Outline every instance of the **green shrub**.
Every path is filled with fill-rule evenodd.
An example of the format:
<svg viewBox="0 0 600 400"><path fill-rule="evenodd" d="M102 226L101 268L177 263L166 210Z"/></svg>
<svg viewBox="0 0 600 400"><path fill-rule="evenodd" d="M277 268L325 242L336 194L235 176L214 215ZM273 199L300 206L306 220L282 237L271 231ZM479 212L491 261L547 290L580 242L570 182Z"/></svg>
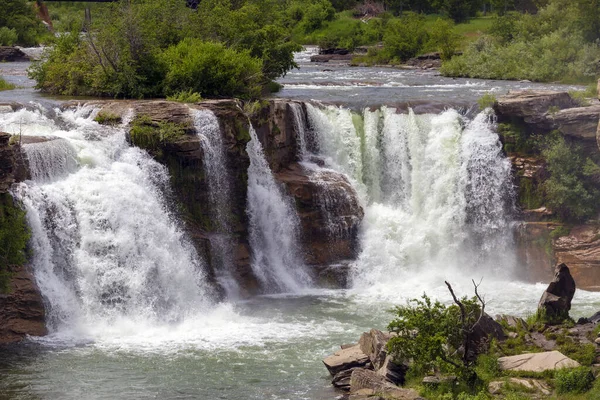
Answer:
<svg viewBox="0 0 600 400"><path fill-rule="evenodd" d="M569 357L573 359L581 364L585 366L590 366L595 362L596 354L596 346L590 343L586 344L575 343L574 341L570 339L567 340L559 346L559 351Z"/></svg>
<svg viewBox="0 0 600 400"><path fill-rule="evenodd" d="M200 94L189 89L190 90L177 92L172 96L167 96L167 100L180 102L183 103L196 103L202 101L202 98Z"/></svg>
<svg viewBox="0 0 600 400"><path fill-rule="evenodd" d="M550 177L544 182L544 187L547 203L558 215L564 221L575 221L582 220L591 216L596 212L598 205L596 199L599 193L594 183L587 178L584 172L594 169L590 166L584 167L589 162L581 154L580 149L565 142L564 138L560 136L550 140L542 151L542 155L545 159Z"/></svg>
<svg viewBox="0 0 600 400"><path fill-rule="evenodd" d="M263 79L261 61L250 56L248 51L239 52L225 47L222 43L205 42L198 39L191 39L187 38L167 49L161 56L162 62L168 67L165 79L165 93L171 94L186 90L192 90L203 96L237 96L250 98L259 96Z"/></svg>
<svg viewBox="0 0 600 400"><path fill-rule="evenodd" d="M18 36L16 31L13 27L12 29L5 26L1 26L3 27L0 27L0 46L13 46L17 41L18 40Z"/></svg>
<svg viewBox="0 0 600 400"><path fill-rule="evenodd" d="M9 268L10 266L23 265L26 261L26 247L30 235L25 212L16 204L11 195L6 192L0 195L0 293L6 292L11 274Z"/></svg>
<svg viewBox="0 0 600 400"><path fill-rule="evenodd" d="M387 25L383 37L384 51L390 60L395 59L401 61L405 61L412 57L416 56L423 48L428 38L427 32L424 23L424 17L420 15L412 13L405 13L401 18L392 20Z"/></svg>
<svg viewBox="0 0 600 400"><path fill-rule="evenodd" d="M99 124L108 125L117 125L121 123L123 119L119 115L104 111L100 111L94 119L94 121L98 122Z"/></svg>
<svg viewBox="0 0 600 400"><path fill-rule="evenodd" d="M38 44L50 36L47 30L39 18L37 18L32 2L24 0L0 0L0 26L7 29L0 28L0 45L2 45L2 36L5 40L10 39L8 45L18 44L25 46L33 46Z"/></svg>
<svg viewBox="0 0 600 400"><path fill-rule="evenodd" d="M567 369L565 368L557 370L555 374L555 385L556 389L559 394L570 393L578 394L586 392L592 388L594 381L594 376L590 368L586 367L577 367L579 368Z"/></svg>
<svg viewBox="0 0 600 400"><path fill-rule="evenodd" d="M442 60L448 60L453 57L460 45L462 38L463 37L454 31L454 23L450 20L438 18L428 31L429 37L426 45L426 49L439 52Z"/></svg>
<svg viewBox="0 0 600 400"><path fill-rule="evenodd" d="M151 120L151 118L145 115L141 115L132 120L129 136L132 144L156 154L160 153L160 147L167 143L175 141L185 135L185 127L169 122L161 122L157 123Z"/></svg>
<svg viewBox="0 0 600 400"><path fill-rule="evenodd" d="M16 86L8 82L1 77L0 78L0 91L9 90L15 89Z"/></svg>
<svg viewBox="0 0 600 400"><path fill-rule="evenodd" d="M495 96L491 93L487 93L478 99L478 104L480 109L484 109L488 108L493 107L497 100Z"/></svg>

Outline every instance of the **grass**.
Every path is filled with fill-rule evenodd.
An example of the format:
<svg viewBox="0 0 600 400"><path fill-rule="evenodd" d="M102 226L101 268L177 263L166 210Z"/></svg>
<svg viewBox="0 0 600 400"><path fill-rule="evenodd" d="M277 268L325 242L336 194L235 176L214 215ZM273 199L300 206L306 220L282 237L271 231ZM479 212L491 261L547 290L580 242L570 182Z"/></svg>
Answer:
<svg viewBox="0 0 600 400"><path fill-rule="evenodd" d="M10 83L6 81L2 78L0 76L0 91L9 90L15 89L16 87L15 85Z"/></svg>

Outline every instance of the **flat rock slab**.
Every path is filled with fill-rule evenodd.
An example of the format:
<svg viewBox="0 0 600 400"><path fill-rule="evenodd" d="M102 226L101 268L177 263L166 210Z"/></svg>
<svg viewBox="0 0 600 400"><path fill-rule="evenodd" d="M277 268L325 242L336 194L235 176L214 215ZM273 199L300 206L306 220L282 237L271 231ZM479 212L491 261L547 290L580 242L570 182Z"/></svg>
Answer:
<svg viewBox="0 0 600 400"><path fill-rule="evenodd" d="M368 356L362 352L359 345L355 345L355 346L340 350L330 356L325 358L323 362L331 374L335 376L335 375L344 370L357 367L363 367L370 361Z"/></svg>
<svg viewBox="0 0 600 400"><path fill-rule="evenodd" d="M554 370L562 368L572 368L580 366L578 362L569 358L558 351L549 351L551 352L535 353L531 353L499 358L498 360L500 369L503 370L517 371L540 372L548 370Z"/></svg>

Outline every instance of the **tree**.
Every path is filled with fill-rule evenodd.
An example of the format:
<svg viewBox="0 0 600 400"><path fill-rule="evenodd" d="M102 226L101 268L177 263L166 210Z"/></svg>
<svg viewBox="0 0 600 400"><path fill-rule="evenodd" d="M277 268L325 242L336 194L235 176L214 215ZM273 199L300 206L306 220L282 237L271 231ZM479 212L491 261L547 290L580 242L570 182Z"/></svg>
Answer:
<svg viewBox="0 0 600 400"><path fill-rule="evenodd" d="M37 45L45 34L47 34L47 30L42 23L37 17L32 5L24 0L0 0L0 27L6 27L9 29L14 29L17 35L16 43L21 45L28 46Z"/></svg>
<svg viewBox="0 0 600 400"><path fill-rule="evenodd" d="M484 1L480 0L432 0L433 7L449 17L457 23L461 23L476 15L477 12L481 7Z"/></svg>
<svg viewBox="0 0 600 400"><path fill-rule="evenodd" d="M397 334L388 341L388 349L391 355L398 361L412 360L411 368L417 373L424 374L432 370L456 373L467 383L473 384L477 378L474 370L476 355L480 349L476 348L479 343L473 340L472 336L485 314L485 302L478 292L478 285L473 282L475 289L475 297L458 299L455 294L450 284L446 282L455 304L447 307L438 301L433 302L425 293L420 299L411 299L408 305L396 307L395 311L396 317L389 325L387 329Z"/></svg>

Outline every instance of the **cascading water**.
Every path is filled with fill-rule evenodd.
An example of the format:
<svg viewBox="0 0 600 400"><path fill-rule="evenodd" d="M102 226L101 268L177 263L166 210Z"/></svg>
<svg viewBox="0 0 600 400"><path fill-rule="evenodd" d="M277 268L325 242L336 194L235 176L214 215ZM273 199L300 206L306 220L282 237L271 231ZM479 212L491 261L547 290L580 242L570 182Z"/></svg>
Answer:
<svg viewBox="0 0 600 400"><path fill-rule="evenodd" d="M50 330L55 333L73 332L76 337L98 337L109 331L117 335L150 325L180 322L188 316L202 313L211 305L212 292L205 279L202 262L168 211L163 191L168 189L167 171L142 150L128 146L123 128L103 127L92 120L94 113L89 107L57 113L57 119L47 118L42 112L24 110L0 116L0 129L15 133L19 124L26 123L25 136L30 132L59 138L45 142L23 145L34 178L16 186L12 192L24 204L32 233L33 267L36 279L47 303L47 319ZM65 131L59 126L69 126Z"/></svg>
<svg viewBox="0 0 600 400"><path fill-rule="evenodd" d="M231 183L227 165L225 148L218 119L211 110L192 110L196 130L202 139L201 143L204 153L203 162L209 189L209 196L212 220L217 232L210 237L211 249L211 260L220 285L224 288L229 297L238 297L239 287L232 274L234 247L233 233L231 217Z"/></svg>
<svg viewBox="0 0 600 400"><path fill-rule="evenodd" d="M440 277L454 278L489 276L508 276L514 264L510 220L512 192L509 161L502 154L498 136L494 133L491 118L486 110L469 122L453 109L436 115L399 114L395 109L384 107L375 111L366 110L361 117L346 109L332 106L321 108L307 104L309 124L317 131L322 151L330 166L346 174L360 190L366 213L361 234L362 251L354 266L353 276L354 288L358 290L372 290L380 294L398 293L405 284L414 285L414 279L443 281Z"/></svg>
<svg viewBox="0 0 600 400"><path fill-rule="evenodd" d="M250 224L250 243L253 254L252 267L256 276L263 284L267 291L286 292L296 292L311 285L311 279L305 270L298 246L298 232L299 220L290 198L285 195L277 184L266 160L261 145L254 128L250 125L250 133L251 139L247 146L247 150L250 160L250 166L248 170L248 189L247 208Z"/></svg>

